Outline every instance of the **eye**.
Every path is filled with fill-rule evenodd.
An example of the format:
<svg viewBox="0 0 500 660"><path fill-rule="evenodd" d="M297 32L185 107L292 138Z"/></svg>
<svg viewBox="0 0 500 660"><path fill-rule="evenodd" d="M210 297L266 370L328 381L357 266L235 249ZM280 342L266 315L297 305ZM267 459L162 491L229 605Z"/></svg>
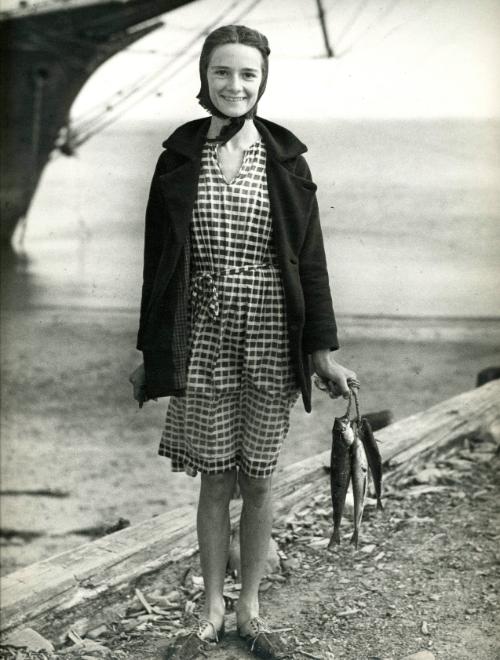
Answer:
<svg viewBox="0 0 500 660"><path fill-rule="evenodd" d="M252 80L250 79L255 79L257 78L257 74L254 72L244 72L242 76L246 79Z"/></svg>
<svg viewBox="0 0 500 660"><path fill-rule="evenodd" d="M215 69L214 71L214 75L219 76L226 76L227 74L227 70L223 69Z"/></svg>

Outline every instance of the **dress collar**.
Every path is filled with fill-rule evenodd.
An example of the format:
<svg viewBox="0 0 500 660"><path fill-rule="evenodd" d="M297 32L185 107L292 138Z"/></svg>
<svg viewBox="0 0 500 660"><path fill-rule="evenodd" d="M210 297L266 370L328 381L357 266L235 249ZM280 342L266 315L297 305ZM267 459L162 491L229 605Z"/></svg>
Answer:
<svg viewBox="0 0 500 660"><path fill-rule="evenodd" d="M289 130L279 125L257 116L254 120L257 129L261 136L270 157L282 162L293 158L307 151L307 147ZM173 150L190 159L199 158L210 126L210 117L187 122L174 131L170 137L162 143L165 148Z"/></svg>

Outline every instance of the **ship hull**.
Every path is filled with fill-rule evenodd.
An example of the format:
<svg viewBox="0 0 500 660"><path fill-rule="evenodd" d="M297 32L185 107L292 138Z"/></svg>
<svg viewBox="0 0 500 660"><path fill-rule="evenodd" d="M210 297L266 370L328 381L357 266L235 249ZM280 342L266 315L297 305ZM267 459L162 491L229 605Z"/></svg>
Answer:
<svg viewBox="0 0 500 660"><path fill-rule="evenodd" d="M53 11L29 11L3 16L0 25L0 101L2 105L2 117L0 127L0 228L2 248L11 248L13 235L19 223L27 214L41 176L63 128L68 126L70 109L81 89L93 72L107 59L163 23L152 19L193 0L130 0L126 2L81 2L72 9L69 2L65 9Z"/></svg>

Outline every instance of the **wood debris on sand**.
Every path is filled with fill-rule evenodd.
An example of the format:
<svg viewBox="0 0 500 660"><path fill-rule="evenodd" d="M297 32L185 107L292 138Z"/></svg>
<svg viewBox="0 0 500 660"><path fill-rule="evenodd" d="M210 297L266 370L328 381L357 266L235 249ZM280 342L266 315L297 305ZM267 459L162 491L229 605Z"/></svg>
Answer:
<svg viewBox="0 0 500 660"><path fill-rule="evenodd" d="M404 562L409 560L415 549L408 547L407 540L421 545L431 560L420 566L420 575L436 578L436 566L441 565L444 572L472 570L485 599L489 596L487 585L491 579L491 569L498 560L488 548L500 538L498 531L490 527L475 544L466 536L463 544L472 543L463 555L449 548L454 531L435 519L440 507L457 516L460 512L455 508L465 502L485 505L491 501L493 486L490 479L473 488L481 475L488 475L497 454L493 436L460 435L450 453L429 459L422 465L414 452L411 462L392 470L387 482L388 515L382 521L369 514L375 509L368 507L365 543L356 554L349 548L341 548L330 558L326 557L325 549L331 529L327 482L323 474L321 487L315 484L315 495L290 507L287 514L278 516L275 536L280 548L281 572L269 575L263 584L264 601L273 602L272 612L279 608L279 602L286 600L289 613L286 622L298 622L288 636L299 657L305 653L326 658L328 653L340 658L356 658L343 643L342 636L349 628L349 637L361 634L367 617L378 621L381 615L372 608L372 601L379 607L384 604L384 635L391 635L386 624L403 625L409 630L417 630L425 645L435 640L437 631L431 614L427 613L414 623L411 617L417 615L415 597L424 593L427 603L437 605L431 597L443 592L426 593L425 584L407 586L406 600L400 604L402 620L395 620L390 602L398 603L398 583L407 584ZM112 597L106 604L106 594L92 604L93 616L78 616L85 610L68 610L63 634L58 628L58 621L47 621L40 631L56 648L54 657L82 657L84 639L108 648L115 658L136 658L137 649L149 645L151 651L190 623L203 598L203 586L194 562L190 571L185 575L187 558L167 571L137 575L121 591L119 604ZM226 585L228 609L235 604L239 584L229 577ZM471 604L464 616L478 620L487 610L484 602ZM474 567L466 567L467 551L477 558L477 548L488 554ZM311 616L299 612L305 599L310 603ZM232 649L237 640L229 635L228 643ZM446 555L439 554L444 538ZM324 627L327 635L321 634L316 623ZM300 593L301 597L294 600L291 592ZM11 653L11 647L4 646L3 653ZM428 635L421 632L424 620ZM409 654L401 652L394 660ZM307 619L307 627L300 623Z"/></svg>

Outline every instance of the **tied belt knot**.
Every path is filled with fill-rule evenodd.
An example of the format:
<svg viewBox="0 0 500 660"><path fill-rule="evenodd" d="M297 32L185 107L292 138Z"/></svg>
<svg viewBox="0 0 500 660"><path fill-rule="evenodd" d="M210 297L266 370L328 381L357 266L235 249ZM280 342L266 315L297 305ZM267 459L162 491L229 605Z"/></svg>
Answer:
<svg viewBox="0 0 500 660"><path fill-rule="evenodd" d="M220 311L219 298L216 281L222 277L228 275L264 269L274 265L272 261L269 261L222 269L215 271L203 271L196 273L192 279L191 285L192 303L196 316L205 309L214 321L219 315Z"/></svg>

